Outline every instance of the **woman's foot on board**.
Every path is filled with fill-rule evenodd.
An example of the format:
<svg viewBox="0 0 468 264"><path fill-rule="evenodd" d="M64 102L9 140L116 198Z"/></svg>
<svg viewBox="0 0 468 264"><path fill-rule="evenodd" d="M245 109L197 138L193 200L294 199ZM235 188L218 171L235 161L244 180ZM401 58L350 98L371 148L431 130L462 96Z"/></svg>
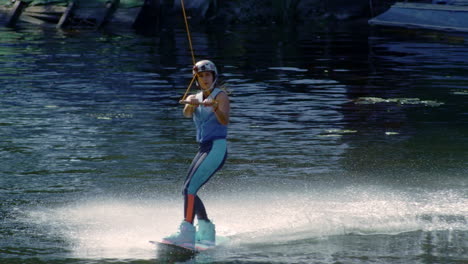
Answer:
<svg viewBox="0 0 468 264"><path fill-rule="evenodd" d="M207 220L198 220L198 226L196 234L196 242L199 243L206 245L213 246L215 245L216 241L215 242L216 236L215 226L211 221Z"/></svg>
<svg viewBox="0 0 468 264"><path fill-rule="evenodd" d="M172 244L185 247L192 248L192 250L195 246L195 227L190 223L186 221L183 221L180 226L179 228L179 232L176 233L167 237L163 238L162 242L165 243Z"/></svg>

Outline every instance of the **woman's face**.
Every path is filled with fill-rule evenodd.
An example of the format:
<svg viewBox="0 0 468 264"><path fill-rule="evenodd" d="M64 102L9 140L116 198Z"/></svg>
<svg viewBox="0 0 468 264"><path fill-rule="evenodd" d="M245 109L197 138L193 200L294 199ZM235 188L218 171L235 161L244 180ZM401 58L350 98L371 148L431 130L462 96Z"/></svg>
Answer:
<svg viewBox="0 0 468 264"><path fill-rule="evenodd" d="M202 90L206 90L210 89L213 82L213 76L212 72L201 72L197 74L198 82Z"/></svg>

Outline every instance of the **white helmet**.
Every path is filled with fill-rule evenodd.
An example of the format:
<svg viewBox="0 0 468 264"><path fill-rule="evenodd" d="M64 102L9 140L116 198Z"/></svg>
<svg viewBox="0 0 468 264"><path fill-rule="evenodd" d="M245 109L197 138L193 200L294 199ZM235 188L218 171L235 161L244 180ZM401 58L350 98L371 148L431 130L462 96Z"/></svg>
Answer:
<svg viewBox="0 0 468 264"><path fill-rule="evenodd" d="M218 72L216 67L214 63L212 61L208 60L201 60L195 64L192 71L193 75L196 75L197 73L204 72L212 72L213 74L213 82L210 88L211 89L214 87L217 81ZM196 81L196 85L198 86L198 81Z"/></svg>
<svg viewBox="0 0 468 264"><path fill-rule="evenodd" d="M215 64L209 60L203 60L198 62L194 65L192 73L195 75L196 74L200 72L213 72L214 74L214 79L216 79L218 73Z"/></svg>

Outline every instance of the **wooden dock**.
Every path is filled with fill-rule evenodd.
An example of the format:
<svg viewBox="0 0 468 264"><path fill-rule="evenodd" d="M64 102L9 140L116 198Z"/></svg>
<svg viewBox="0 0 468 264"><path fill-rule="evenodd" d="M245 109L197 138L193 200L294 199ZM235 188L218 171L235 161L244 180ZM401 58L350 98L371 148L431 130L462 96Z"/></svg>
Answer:
<svg viewBox="0 0 468 264"><path fill-rule="evenodd" d="M28 2L17 0L13 5L5 6L0 6L0 22L5 26L13 28L22 23L32 24L43 27L54 27L59 29L74 28L99 29L110 24L117 24L121 27L125 27L129 28L136 27L152 27L147 23L158 23L160 14L159 10L160 0L141 0L141 6L126 8L120 8L121 0L109 0L101 4L95 4L90 6L84 5L80 5L78 0L69 2L68 6L53 4L28 6ZM143 21L146 23L138 23L138 21Z"/></svg>
<svg viewBox="0 0 468 264"><path fill-rule="evenodd" d="M400 2L395 4L387 11L369 20L369 24L373 25L397 27L412 28L418 28L447 31L451 31L468 32L468 6L451 4L434 4L418 3Z"/></svg>
<svg viewBox="0 0 468 264"><path fill-rule="evenodd" d="M5 26L10 27L14 27L18 21L23 11L27 5L27 3L22 1L16 1L13 6L9 9L5 10L6 14L5 19Z"/></svg>

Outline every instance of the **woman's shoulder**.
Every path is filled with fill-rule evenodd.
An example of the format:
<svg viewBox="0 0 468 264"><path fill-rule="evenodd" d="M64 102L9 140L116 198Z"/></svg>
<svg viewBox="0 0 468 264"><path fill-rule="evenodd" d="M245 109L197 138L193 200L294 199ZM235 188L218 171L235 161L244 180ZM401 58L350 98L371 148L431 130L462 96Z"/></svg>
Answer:
<svg viewBox="0 0 468 264"><path fill-rule="evenodd" d="M217 94L216 92L217 96L219 94L223 94L227 96L228 96L228 92L226 88L224 87L216 87L215 89L217 90Z"/></svg>
<svg viewBox="0 0 468 264"><path fill-rule="evenodd" d="M219 88L215 88L216 90L216 97L221 96L226 96L226 97L228 96L226 91L223 89Z"/></svg>
<svg viewBox="0 0 468 264"><path fill-rule="evenodd" d="M216 96L215 99L219 101L224 101L229 102L229 98L228 94L224 91L220 91Z"/></svg>

